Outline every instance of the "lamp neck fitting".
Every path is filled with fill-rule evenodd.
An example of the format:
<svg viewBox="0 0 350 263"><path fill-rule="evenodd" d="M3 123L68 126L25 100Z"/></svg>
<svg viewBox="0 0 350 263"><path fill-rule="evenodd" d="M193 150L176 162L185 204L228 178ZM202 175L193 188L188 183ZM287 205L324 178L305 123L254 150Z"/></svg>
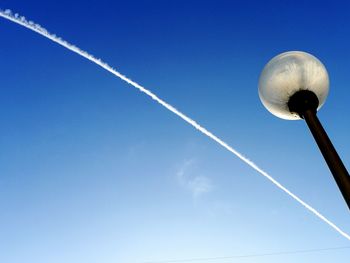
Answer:
<svg viewBox="0 0 350 263"><path fill-rule="evenodd" d="M316 114L318 106L319 106L319 101L315 93L309 90L300 90L293 94L290 98L288 102L288 107L290 111L291 112L296 113L302 118L304 118L304 113L309 110L313 111Z"/></svg>

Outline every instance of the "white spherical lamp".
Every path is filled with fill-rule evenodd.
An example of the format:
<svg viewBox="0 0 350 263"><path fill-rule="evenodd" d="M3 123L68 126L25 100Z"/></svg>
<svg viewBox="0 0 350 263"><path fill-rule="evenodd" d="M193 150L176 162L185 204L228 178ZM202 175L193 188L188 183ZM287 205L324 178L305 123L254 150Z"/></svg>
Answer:
<svg viewBox="0 0 350 263"><path fill-rule="evenodd" d="M317 110L321 108L327 97L329 89L329 79L327 71L324 65L314 56L305 52L299 51L290 51L278 55L269 61L264 68L260 76L259 83L259 96L265 108L274 115L283 119L292 120L302 119L298 113L291 110L288 104L293 95L301 91L306 91L310 93L314 93L317 97L318 101Z"/></svg>

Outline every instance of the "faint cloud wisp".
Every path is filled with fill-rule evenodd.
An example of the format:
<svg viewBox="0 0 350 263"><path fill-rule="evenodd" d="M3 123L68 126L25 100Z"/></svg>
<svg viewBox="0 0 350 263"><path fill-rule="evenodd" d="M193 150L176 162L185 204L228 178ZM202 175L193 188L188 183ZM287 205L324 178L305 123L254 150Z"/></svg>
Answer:
<svg viewBox="0 0 350 263"><path fill-rule="evenodd" d="M211 190L212 192L213 186L211 181L208 177L201 175L197 175L201 173L198 172L196 162L192 159L183 162L181 166L176 173L176 177L180 185L184 188L191 192L194 201L198 200L198 198L205 194L210 192Z"/></svg>

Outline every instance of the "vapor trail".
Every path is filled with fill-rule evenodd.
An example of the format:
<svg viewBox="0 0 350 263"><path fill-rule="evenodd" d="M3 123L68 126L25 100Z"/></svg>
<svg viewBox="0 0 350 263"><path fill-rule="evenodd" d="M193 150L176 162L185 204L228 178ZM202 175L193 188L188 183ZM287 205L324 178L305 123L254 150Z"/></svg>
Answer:
<svg viewBox="0 0 350 263"><path fill-rule="evenodd" d="M170 111L178 116L198 130L235 155L258 172L283 191L331 227L344 237L350 241L350 235L345 232L315 209L293 193L277 181L253 162L234 149L225 142L209 131L200 125L195 121L178 110L171 105L161 99L156 95L147 89L123 75L106 63L83 50L71 44L59 37L49 32L44 28L38 24L27 20L24 16L20 16L11 12L8 8L6 11L0 10L0 16L6 19L29 29L47 38L87 59L100 66L114 75L118 77L147 95Z"/></svg>

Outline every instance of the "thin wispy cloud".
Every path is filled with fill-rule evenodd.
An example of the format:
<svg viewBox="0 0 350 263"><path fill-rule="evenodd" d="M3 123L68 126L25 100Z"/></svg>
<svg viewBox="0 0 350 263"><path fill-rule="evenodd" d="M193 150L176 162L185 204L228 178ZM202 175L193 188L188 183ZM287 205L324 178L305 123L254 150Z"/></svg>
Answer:
<svg viewBox="0 0 350 263"><path fill-rule="evenodd" d="M211 180L206 176L202 175L199 170L195 160L191 159L192 160L187 160L183 162L181 166L176 173L176 177L180 185L188 191L190 191L194 200L196 200L203 195L212 191L213 187Z"/></svg>

